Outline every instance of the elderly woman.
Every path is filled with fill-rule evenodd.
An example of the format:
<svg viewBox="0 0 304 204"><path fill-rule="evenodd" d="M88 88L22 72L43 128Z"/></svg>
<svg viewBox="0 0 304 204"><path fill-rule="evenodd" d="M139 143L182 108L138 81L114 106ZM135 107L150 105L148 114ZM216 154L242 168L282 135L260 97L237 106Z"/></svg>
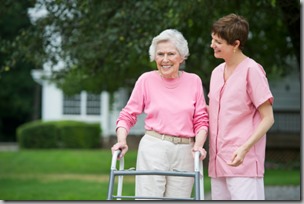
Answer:
<svg viewBox="0 0 304 204"><path fill-rule="evenodd" d="M182 171L194 171L193 156L195 151L201 151L201 159L206 158L206 152L203 146L207 137L208 123L208 116L201 79L195 74L180 70L180 67L185 61L189 55L188 44L184 37L179 31L173 29L169 29L162 32L152 40L152 43L149 49L150 60L156 62L157 70L150 71L142 74L137 81L127 104L121 111L116 123L117 143L112 147L112 151L120 149L122 150L120 157L123 157L128 149L126 138L129 132L130 128L134 126L137 120L137 116L143 112L146 114L145 123L146 132L140 142L138 149L137 162L136 166L137 170L153 170L170 171L174 169ZM192 177L146 176L136 176L136 196L161 197L181 197L185 198L190 197L194 181Z"/></svg>

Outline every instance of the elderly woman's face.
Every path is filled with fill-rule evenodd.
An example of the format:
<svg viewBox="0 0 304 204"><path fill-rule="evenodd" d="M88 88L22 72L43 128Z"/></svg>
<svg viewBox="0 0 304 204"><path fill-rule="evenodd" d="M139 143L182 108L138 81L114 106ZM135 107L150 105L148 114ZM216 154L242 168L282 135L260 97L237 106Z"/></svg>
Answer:
<svg viewBox="0 0 304 204"><path fill-rule="evenodd" d="M156 54L155 59L157 66L158 69L162 76L166 78L174 78L178 77L178 74L180 65L183 61L183 59L176 48L175 45L168 41L164 41L166 42L159 42L156 47Z"/></svg>

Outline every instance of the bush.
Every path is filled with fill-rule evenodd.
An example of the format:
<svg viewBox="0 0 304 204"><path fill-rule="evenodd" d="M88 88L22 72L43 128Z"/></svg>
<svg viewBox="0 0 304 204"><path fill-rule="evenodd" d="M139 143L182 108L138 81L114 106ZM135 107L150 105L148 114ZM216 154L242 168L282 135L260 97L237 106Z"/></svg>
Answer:
<svg viewBox="0 0 304 204"><path fill-rule="evenodd" d="M34 122L27 123L23 125L22 125L17 128L17 139L20 148L54 148L57 146L58 136L56 125L48 123L44 123L41 121L36 121Z"/></svg>
<svg viewBox="0 0 304 204"><path fill-rule="evenodd" d="M46 122L40 121L34 121L22 125L17 128L17 139L20 148L87 148L95 148L99 147L100 143L100 138L101 130L99 124L91 124L83 122L75 121L50 121Z"/></svg>
<svg viewBox="0 0 304 204"><path fill-rule="evenodd" d="M98 124L80 124L74 125L76 124L72 124L68 125L62 125L60 129L60 134L63 147L70 148L95 148L99 146L100 138L100 129Z"/></svg>

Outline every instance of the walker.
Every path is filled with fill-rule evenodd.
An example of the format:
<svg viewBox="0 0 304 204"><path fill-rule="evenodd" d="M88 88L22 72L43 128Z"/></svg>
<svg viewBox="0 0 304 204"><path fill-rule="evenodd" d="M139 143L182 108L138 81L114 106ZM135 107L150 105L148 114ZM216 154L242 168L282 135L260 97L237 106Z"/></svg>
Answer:
<svg viewBox="0 0 304 204"><path fill-rule="evenodd" d="M124 157L119 160L119 170L116 169L117 159L121 151L117 149L112 156L111 168L109 180L107 200L112 200L114 199L119 200L124 199L128 200L133 199L142 199L165 200L204 200L204 185L203 166L203 162L199 160L200 152L195 152L194 165L194 172L186 171L176 171L178 170L170 171L164 171L134 170L132 169L128 170L124 170ZM158 175L171 176L175 176L194 177L194 197L188 198L161 197L154 197L132 196L122 196L123 182L123 175ZM113 196L115 178L118 175L117 194Z"/></svg>

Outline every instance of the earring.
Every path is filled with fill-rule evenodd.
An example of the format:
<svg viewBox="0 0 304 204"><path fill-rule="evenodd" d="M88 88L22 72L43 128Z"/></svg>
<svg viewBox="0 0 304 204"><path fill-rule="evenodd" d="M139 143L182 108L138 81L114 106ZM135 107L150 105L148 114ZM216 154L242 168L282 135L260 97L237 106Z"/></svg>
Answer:
<svg viewBox="0 0 304 204"><path fill-rule="evenodd" d="M236 49L234 49L233 52L236 53Z"/></svg>

